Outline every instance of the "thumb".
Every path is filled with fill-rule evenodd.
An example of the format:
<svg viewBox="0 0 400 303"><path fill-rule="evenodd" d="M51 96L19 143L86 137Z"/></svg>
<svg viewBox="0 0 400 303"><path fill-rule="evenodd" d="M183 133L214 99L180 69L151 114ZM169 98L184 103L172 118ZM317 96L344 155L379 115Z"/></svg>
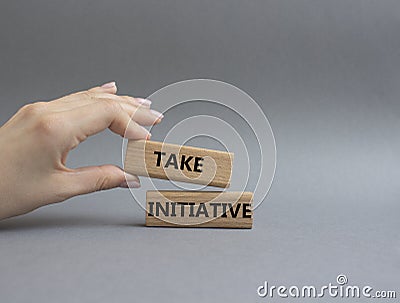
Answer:
<svg viewBox="0 0 400 303"><path fill-rule="evenodd" d="M95 192L97 191L110 189L118 187L128 188L129 187L136 188L140 187L140 182L137 176L128 174L122 171L119 167L112 165L104 165L100 166L94 166L84 167L72 170L68 175L70 187L70 195L73 196Z"/></svg>

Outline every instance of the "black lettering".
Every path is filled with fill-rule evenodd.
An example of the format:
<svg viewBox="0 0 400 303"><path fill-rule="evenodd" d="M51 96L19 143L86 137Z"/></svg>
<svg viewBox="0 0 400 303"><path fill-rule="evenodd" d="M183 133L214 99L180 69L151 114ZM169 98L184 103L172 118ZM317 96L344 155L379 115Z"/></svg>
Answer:
<svg viewBox="0 0 400 303"><path fill-rule="evenodd" d="M202 172L201 166L202 168L202 163L199 162L204 160L204 158L200 157L195 157L194 166L194 171L197 172Z"/></svg>
<svg viewBox="0 0 400 303"><path fill-rule="evenodd" d="M169 157L167 162L164 167L167 168L169 167L169 165L173 164L174 168L177 169L178 169L178 166L176 156L175 154L171 154Z"/></svg>
<svg viewBox="0 0 400 303"><path fill-rule="evenodd" d="M217 210L219 205L220 207L221 205L221 203L210 203L210 206L214 207L213 208L213 217L217 217L218 213Z"/></svg>
<svg viewBox="0 0 400 303"><path fill-rule="evenodd" d="M227 208L227 204L226 203L222 203L223 211L221 217L227 217L227 212L226 214Z"/></svg>
<svg viewBox="0 0 400 303"><path fill-rule="evenodd" d="M250 207L252 205L248 203L243 203L243 218L251 218L251 211ZM250 214L248 214L246 213L250 213Z"/></svg>
<svg viewBox="0 0 400 303"><path fill-rule="evenodd" d="M148 205L149 203L149 208L148 215L150 216L154 216L154 210L153 212L154 202L149 202Z"/></svg>
<svg viewBox="0 0 400 303"><path fill-rule="evenodd" d="M193 202L187 204L191 205L190 206L190 210L189 217L194 217L195 216L194 213L194 207L195 203Z"/></svg>
<svg viewBox="0 0 400 303"><path fill-rule="evenodd" d="M178 202L177 204L181 205L181 217L184 217L185 213L185 206L189 204L188 203L182 202Z"/></svg>
<svg viewBox="0 0 400 303"><path fill-rule="evenodd" d="M169 202L165 202L165 204L166 208L164 208L160 202L156 202L156 216L160 216L159 215L161 209L161 213L162 212L164 216L169 216Z"/></svg>
<svg viewBox="0 0 400 303"><path fill-rule="evenodd" d="M186 160L186 156L184 155L182 155L182 157L180 165L180 167L181 170L184 170L185 166L188 171L192 171L190 166L189 163L193 158L193 156L189 156Z"/></svg>
<svg viewBox="0 0 400 303"><path fill-rule="evenodd" d="M229 203L229 207L230 213L232 217L232 218L236 218L239 212L241 204L239 203L237 203L236 208L237 209L233 210L233 207L231 203Z"/></svg>
<svg viewBox="0 0 400 303"><path fill-rule="evenodd" d="M167 154L164 152L154 151L154 154L157 154L157 160L156 165L157 167L161 165L161 159L162 155L163 155Z"/></svg>
<svg viewBox="0 0 400 303"><path fill-rule="evenodd" d="M171 217L176 217L176 204L178 203L174 202L171 202Z"/></svg>
<svg viewBox="0 0 400 303"><path fill-rule="evenodd" d="M196 218L197 217L201 216L199 215L202 214L206 217L209 217L207 209L204 203L200 203L196 214Z"/></svg>

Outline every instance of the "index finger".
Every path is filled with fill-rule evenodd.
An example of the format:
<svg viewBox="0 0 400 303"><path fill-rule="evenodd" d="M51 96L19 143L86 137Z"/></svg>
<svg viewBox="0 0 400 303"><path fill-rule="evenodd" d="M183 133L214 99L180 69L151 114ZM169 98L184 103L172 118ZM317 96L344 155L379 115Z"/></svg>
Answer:
<svg viewBox="0 0 400 303"><path fill-rule="evenodd" d="M65 112L67 121L73 121L73 131L78 137L80 143L88 137L98 133L108 128L113 132L129 139L149 139L151 135L150 135L149 131L132 120L128 112L124 110L122 106L117 102L113 100L104 100L90 104Z"/></svg>

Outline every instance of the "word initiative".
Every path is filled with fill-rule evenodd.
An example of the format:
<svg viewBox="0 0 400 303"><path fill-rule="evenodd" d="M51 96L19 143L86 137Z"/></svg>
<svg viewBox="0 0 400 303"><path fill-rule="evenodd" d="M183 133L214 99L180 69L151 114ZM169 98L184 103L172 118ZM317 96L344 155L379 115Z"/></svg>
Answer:
<svg viewBox="0 0 400 303"><path fill-rule="evenodd" d="M148 191L146 197L146 206L147 210L146 223L147 226L209 227L244 228L251 228L253 219L252 205L253 199L253 194L249 192L243 192L185 191Z"/></svg>

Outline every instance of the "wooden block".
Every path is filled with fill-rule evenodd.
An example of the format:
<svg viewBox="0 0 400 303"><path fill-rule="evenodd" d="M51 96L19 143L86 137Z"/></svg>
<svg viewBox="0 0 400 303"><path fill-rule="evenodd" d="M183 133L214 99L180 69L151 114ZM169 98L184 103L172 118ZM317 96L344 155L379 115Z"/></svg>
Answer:
<svg viewBox="0 0 400 303"><path fill-rule="evenodd" d="M233 157L233 153L219 151L201 148L192 147L145 140L130 140L127 147L124 170L128 173L156 178L167 179L178 181L222 187L229 187L231 178Z"/></svg>
<svg viewBox="0 0 400 303"><path fill-rule="evenodd" d="M253 218L253 212L252 208L253 200L253 193L249 192L228 192L206 191L147 191L146 196L146 226L175 227L204 227L227 228L252 228Z"/></svg>

